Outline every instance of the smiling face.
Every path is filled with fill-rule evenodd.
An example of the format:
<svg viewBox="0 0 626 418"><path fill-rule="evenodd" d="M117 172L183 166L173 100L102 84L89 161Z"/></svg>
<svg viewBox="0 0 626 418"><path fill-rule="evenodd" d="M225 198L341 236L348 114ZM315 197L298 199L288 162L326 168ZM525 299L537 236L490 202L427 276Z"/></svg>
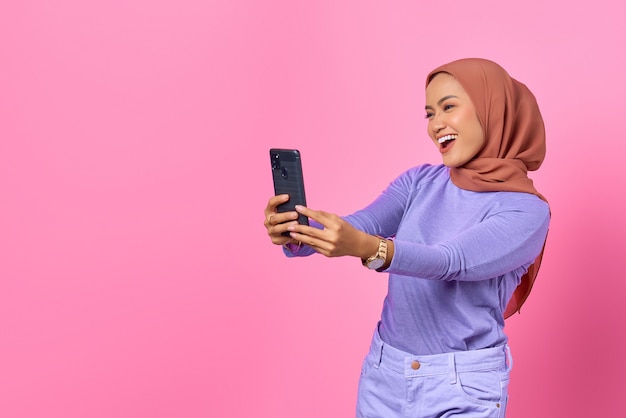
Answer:
<svg viewBox="0 0 626 418"><path fill-rule="evenodd" d="M426 88L426 117L428 121L428 133L442 154L443 164L449 167L460 167L472 159L481 149L485 141L485 136L471 99L457 80L447 73L440 73L433 78Z"/></svg>

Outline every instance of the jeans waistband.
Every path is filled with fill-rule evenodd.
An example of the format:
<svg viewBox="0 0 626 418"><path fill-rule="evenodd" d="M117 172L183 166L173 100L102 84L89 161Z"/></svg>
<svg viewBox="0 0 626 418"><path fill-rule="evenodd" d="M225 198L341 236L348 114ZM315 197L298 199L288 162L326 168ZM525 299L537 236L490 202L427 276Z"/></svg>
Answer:
<svg viewBox="0 0 626 418"><path fill-rule="evenodd" d="M370 349L370 353L375 359L374 367L383 366L409 377L430 376L434 375L449 374L455 377L457 372L462 372L486 370L508 369L512 368L512 359L508 345L476 350L461 351L430 355L414 355L393 347L382 340L377 329L373 337Z"/></svg>

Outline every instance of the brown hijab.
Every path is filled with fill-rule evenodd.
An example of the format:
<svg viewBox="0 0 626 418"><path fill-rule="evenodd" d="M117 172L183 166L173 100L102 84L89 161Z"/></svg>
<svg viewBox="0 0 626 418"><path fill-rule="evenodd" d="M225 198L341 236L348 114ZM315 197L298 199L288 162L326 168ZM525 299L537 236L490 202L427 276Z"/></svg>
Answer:
<svg viewBox="0 0 626 418"><path fill-rule="evenodd" d="M483 59L469 58L455 61L438 67L427 76L427 86L437 73L445 72L453 76L462 86L468 94L474 105L485 136L485 144L475 157L463 166L450 169L451 180L459 188L475 191L507 191L531 193L548 202L535 188L531 179L527 177L527 172L537 170L543 161L546 149L544 124L535 97L525 85L510 77L506 71L496 63ZM543 253L543 248L535 262L531 265L513 294L504 313L505 318L519 311L529 294L540 266Z"/></svg>

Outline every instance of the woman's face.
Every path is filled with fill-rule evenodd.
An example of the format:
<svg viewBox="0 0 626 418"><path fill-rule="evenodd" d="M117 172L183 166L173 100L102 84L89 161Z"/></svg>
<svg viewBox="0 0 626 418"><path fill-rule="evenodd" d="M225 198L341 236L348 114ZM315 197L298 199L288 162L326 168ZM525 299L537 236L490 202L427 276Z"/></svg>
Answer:
<svg viewBox="0 0 626 418"><path fill-rule="evenodd" d="M428 133L442 154L443 164L449 167L460 167L473 158L481 149L485 141L484 133L473 104L471 100L459 82L453 77L446 73L440 73L435 76L426 88L426 116L428 120Z"/></svg>

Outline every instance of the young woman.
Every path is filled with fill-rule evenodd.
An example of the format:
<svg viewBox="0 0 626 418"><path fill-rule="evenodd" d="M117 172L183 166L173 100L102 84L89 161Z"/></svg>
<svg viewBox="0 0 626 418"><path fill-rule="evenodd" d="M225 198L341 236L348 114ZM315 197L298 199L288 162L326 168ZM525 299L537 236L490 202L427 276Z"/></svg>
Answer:
<svg viewBox="0 0 626 418"><path fill-rule="evenodd" d="M389 274L389 286L380 321L375 330L369 353L364 361L358 390L357 415L361 417L505 417L509 374L512 362L504 328L504 318L518 310L529 292L538 269L551 215L547 202L535 189L526 172L539 168L545 156L545 134L543 122L535 98L525 86L512 78L496 63L481 59L463 59L442 66L429 73L426 82L426 114L429 136L442 155L443 165L423 165L407 170L392 182L375 201L365 208L345 217L300 206L295 209L312 220L311 226L297 225L297 212L277 213L275 207L289 199L286 195L271 197L265 210L265 226L272 242L283 246L287 256L307 256L316 252L328 257L351 256L359 258L365 267ZM289 230L288 238L280 234Z"/></svg>

